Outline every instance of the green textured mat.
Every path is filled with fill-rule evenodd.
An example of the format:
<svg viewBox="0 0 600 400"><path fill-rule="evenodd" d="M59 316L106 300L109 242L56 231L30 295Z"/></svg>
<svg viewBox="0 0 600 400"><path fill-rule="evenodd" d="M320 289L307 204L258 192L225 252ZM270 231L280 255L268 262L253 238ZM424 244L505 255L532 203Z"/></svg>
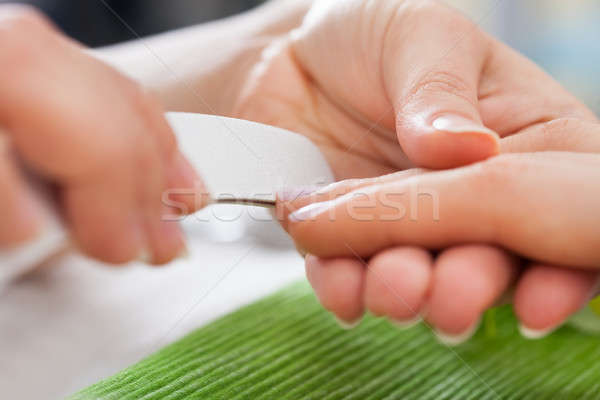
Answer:
<svg viewBox="0 0 600 400"><path fill-rule="evenodd" d="M135 365L74 395L72 399L373 399L582 399L600 399L600 338L580 333L567 326L544 340L532 341L522 339L516 329L516 324L508 307L499 308L495 313L493 329L481 329L472 341L451 349L437 343L428 328L422 324L402 332L384 320L368 317L353 331L341 331L330 315L322 310L306 284L300 283L224 317L209 325L201 328Z"/></svg>

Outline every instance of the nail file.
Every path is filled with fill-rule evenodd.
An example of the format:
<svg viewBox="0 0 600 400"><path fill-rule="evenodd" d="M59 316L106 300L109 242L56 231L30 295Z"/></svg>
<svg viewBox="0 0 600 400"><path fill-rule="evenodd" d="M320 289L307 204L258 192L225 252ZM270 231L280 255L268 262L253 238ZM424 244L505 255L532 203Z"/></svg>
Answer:
<svg viewBox="0 0 600 400"><path fill-rule="evenodd" d="M166 113L167 120L175 132L180 149L199 173L214 202L269 207L274 207L276 194L280 189L301 186L325 185L333 181L333 175L326 161L316 146L303 136L278 128L253 122L217 116L186 113ZM69 236L53 208L40 192L40 197L47 207L48 216L43 232L35 239L14 249L0 251L0 288L15 277L35 267L69 246Z"/></svg>

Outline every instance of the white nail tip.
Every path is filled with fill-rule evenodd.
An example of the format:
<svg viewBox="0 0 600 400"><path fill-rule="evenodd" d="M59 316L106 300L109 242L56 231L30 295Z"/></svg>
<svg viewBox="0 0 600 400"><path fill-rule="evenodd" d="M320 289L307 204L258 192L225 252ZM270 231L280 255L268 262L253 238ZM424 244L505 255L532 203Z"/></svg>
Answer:
<svg viewBox="0 0 600 400"><path fill-rule="evenodd" d="M151 264L153 260L153 258L151 254L148 250L144 249L142 250L141 250L136 260L136 261L147 264Z"/></svg>
<svg viewBox="0 0 600 400"><path fill-rule="evenodd" d="M354 321L349 322L341 319L336 316L335 317L336 321L341 328L345 330L349 330L354 328L360 324L361 320L360 318Z"/></svg>
<svg viewBox="0 0 600 400"><path fill-rule="evenodd" d="M181 250L178 254L175 259L177 260L181 259L182 260L187 260L191 259L191 254L190 254L188 246L184 244L184 245Z"/></svg>
<svg viewBox="0 0 600 400"><path fill-rule="evenodd" d="M325 211L331 207L331 201L324 201L310 204L292 213L288 217L288 219L293 222L300 222L308 220L312 220Z"/></svg>
<svg viewBox="0 0 600 400"><path fill-rule="evenodd" d="M415 318L407 320L389 319L392 324L398 328L402 330L408 329L418 324L422 321L422 317L420 316L415 317Z"/></svg>
<svg viewBox="0 0 600 400"><path fill-rule="evenodd" d="M521 324L519 324L519 330L521 334L524 338L531 339L540 339L550 334L554 329L555 328L550 328L541 330L537 330L529 328Z"/></svg>
<svg viewBox="0 0 600 400"><path fill-rule="evenodd" d="M456 346L461 344L465 342L473 336L479 326L479 321L474 324L462 333L454 335L442 332L436 329L435 334L439 342L445 345L450 346Z"/></svg>
<svg viewBox="0 0 600 400"><path fill-rule="evenodd" d="M469 120L465 118L452 116L443 116L445 117L440 117L433 121L432 125L436 130L454 133L473 132L483 133L495 136L498 136L498 134L492 130L480 125L478 125Z"/></svg>

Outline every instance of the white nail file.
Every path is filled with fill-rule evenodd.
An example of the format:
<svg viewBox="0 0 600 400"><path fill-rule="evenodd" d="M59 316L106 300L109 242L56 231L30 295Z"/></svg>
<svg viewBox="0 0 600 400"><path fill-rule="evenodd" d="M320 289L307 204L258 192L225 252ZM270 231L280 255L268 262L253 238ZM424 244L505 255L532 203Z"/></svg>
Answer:
<svg viewBox="0 0 600 400"><path fill-rule="evenodd" d="M241 199L269 203L275 200L275 195L278 190L300 186L324 185L333 181L333 175L326 161L316 146L305 137L282 129L253 122L216 116L185 113L167 113L167 118L175 133L181 150L195 168L203 180L206 187L214 199ZM0 251L0 288L12 279L38 265L67 247L70 237L49 205L49 220L40 236L30 242L13 249Z"/></svg>

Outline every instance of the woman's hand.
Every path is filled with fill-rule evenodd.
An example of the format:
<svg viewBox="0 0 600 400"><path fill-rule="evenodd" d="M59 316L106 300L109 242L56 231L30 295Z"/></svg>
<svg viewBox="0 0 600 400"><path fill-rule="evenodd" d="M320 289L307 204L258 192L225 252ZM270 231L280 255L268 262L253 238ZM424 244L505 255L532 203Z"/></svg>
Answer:
<svg viewBox="0 0 600 400"><path fill-rule="evenodd" d="M136 84L86 53L82 47L58 33L43 17L30 8L19 6L0 6L0 63L3 69L0 79L0 125L2 129L0 163L0 247L16 246L44 230L44 214L26 182L24 170L31 170L57 187L58 198L76 245L88 255L110 263L122 263L137 259L159 264L169 261L186 250L182 235L177 223L162 221L162 214L169 212L161 202L163 192L169 188L193 188L198 177L178 150L172 131L164 119L162 107ZM190 211L196 206L187 196L177 200L186 204Z"/></svg>
<svg viewBox="0 0 600 400"><path fill-rule="evenodd" d="M248 80L246 89L239 102L236 116L280 126L306 135L319 145L339 179L376 176L411 167L446 168L483 160L500 152L499 138L505 138L537 124L570 116L594 121L594 115L534 64L485 33L458 12L435 1L393 0L364 1L360 0L330 1L315 1L301 26L292 33L270 46Z"/></svg>
<svg viewBox="0 0 600 400"><path fill-rule="evenodd" d="M358 1L316 1L302 25L289 37L273 44L264 54L262 60L251 75L238 107L237 116L277 125L305 134L321 147L338 179L376 176L414 166L433 168L451 167L485 159L500 152L522 152L563 149L582 141L581 130L558 129L568 116L585 121L597 121L593 114L531 62L489 36L457 12L434 1L384 0L366 2ZM398 320L410 320L421 312L426 298L442 304L428 313L430 321L447 337L465 337L476 323L480 313L494 302L500 289L489 291L460 291L466 296L429 296L431 282L440 282L433 293L443 293L443 287L452 288L456 281L431 274L431 263L446 265L433 271L463 271L503 287L511 284L515 276L515 259L502 249L486 246L456 246L435 260L423 249L407 249L406 262L392 262L387 272L388 278L398 277L404 283L402 294L413 296L408 307L391 300L392 294L372 284L367 293L360 274L368 274L356 259L307 259L308 278L319 275L319 287L310 279L324 305L348 322L360 317L365 304L376 313ZM525 327L540 332L553 327L579 306L588 293L586 286L570 285L572 296L565 295L555 314L530 312L521 315ZM545 279L543 274L533 279L531 286L542 291L554 290L547 282L580 282L581 274L548 266L543 270L551 276L567 275L566 279ZM337 268L317 268L324 263L342 265ZM595 151L581 145L576 151ZM496 276L498 268L503 271L503 280ZM586 283L596 278L583 274ZM428 268L413 268L414 262ZM360 273L342 273L346 269ZM435 317L436 308L442 317ZM395 273L398 268L408 271Z"/></svg>
<svg viewBox="0 0 600 400"><path fill-rule="evenodd" d="M365 307L378 315L385 315L395 320L409 321L424 313L428 322L437 328L442 337L454 342L466 338L474 329L482 312L499 301L503 294L515 284L514 307L527 336L540 336L552 330L585 304L597 289L600 265L600 215L597 204L600 193L600 155L576 153L580 151L600 152L600 125L573 120L562 120L543 125L526 133L531 145L560 147L567 151L502 155L467 167L437 172L410 170L378 178L341 182L316 193L287 202L282 199L279 210L284 213L294 210L287 219L286 228L301 249L320 257L307 256L307 274L324 306L346 321L353 321L361 316ZM530 260L526 262L500 249L505 249ZM442 250L436 258L423 249ZM464 246L466 242L486 245Z"/></svg>

